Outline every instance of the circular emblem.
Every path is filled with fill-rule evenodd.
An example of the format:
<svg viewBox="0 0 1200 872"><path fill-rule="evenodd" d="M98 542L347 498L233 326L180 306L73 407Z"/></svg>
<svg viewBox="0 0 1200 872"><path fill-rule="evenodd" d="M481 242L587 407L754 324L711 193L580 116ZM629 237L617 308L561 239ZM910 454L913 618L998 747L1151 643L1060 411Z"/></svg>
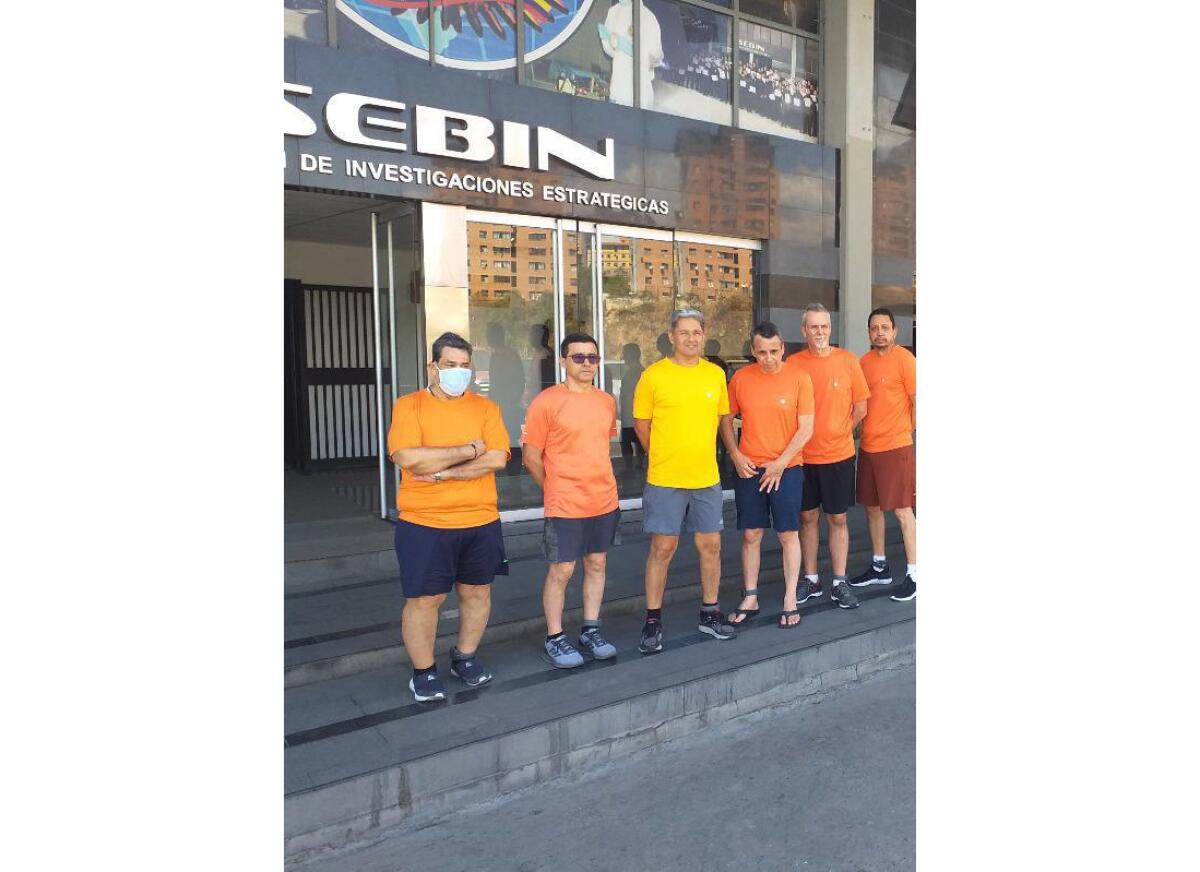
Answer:
<svg viewBox="0 0 1200 872"><path fill-rule="evenodd" d="M416 57L428 59L431 33L439 63L450 67L471 70L494 70L514 68L516 64L516 5L514 0L432 0L432 28L427 0L337 0L337 7L355 24L386 43ZM527 0L524 4L526 62L534 61L556 48L575 32L586 16L595 0Z"/></svg>

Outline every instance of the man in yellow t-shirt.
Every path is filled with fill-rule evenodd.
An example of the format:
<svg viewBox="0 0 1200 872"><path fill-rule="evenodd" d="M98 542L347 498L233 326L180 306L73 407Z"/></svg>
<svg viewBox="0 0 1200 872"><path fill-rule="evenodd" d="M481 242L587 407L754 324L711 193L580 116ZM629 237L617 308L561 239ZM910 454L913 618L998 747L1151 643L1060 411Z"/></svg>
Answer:
<svg viewBox="0 0 1200 872"><path fill-rule="evenodd" d="M403 472L397 496L399 515L394 539L405 600L401 633L414 670L409 686L418 702L443 700L446 692L436 670L434 647L440 607L452 587L456 589L460 611L458 643L452 650L450 672L470 687L479 687L493 678L474 656L490 615L490 585L505 563L494 473L508 461L510 444L500 408L494 402L467 391L472 379L470 344L455 333L444 333L433 343L427 388L396 399L388 436L388 456Z"/></svg>
<svg viewBox="0 0 1200 872"><path fill-rule="evenodd" d="M645 655L662 651L661 609L668 568L684 529L692 532L700 560L702 603L698 630L721 640L733 638L737 633L725 620L717 604L720 575L720 533L723 528L722 493L714 448L720 419L730 414L727 385L722 369L702 358L705 341L705 320L703 314L693 308L673 311L667 335L674 353L645 369L636 388L633 411L636 435L650 459L643 498L644 530L652 536L645 574L647 616L638 650Z"/></svg>

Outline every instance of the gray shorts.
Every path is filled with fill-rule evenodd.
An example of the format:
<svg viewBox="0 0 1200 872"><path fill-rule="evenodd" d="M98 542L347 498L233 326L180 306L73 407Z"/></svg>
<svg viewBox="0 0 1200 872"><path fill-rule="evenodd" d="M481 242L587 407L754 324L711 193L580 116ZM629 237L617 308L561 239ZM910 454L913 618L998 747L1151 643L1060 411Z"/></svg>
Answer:
<svg viewBox="0 0 1200 872"><path fill-rule="evenodd" d="M611 545L621 545L619 531L620 508L605 514L587 518L572 518L546 517L544 523L542 548L545 559L551 563L572 563L589 554L606 553Z"/></svg>
<svg viewBox="0 0 1200 872"><path fill-rule="evenodd" d="M709 487L696 489L664 487L646 483L643 495L644 533L679 536L684 532L700 533L717 532L723 530L723 495L721 486L719 482Z"/></svg>

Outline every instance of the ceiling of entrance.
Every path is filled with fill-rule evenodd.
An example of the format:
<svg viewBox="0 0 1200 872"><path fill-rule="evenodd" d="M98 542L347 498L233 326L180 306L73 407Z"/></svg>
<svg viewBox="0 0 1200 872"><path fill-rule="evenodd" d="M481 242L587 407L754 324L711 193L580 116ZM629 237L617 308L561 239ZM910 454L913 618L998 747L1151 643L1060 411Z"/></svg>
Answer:
<svg viewBox="0 0 1200 872"><path fill-rule="evenodd" d="M284 216L285 240L298 240L349 245L369 246L371 237L371 211L395 205L395 201L284 189Z"/></svg>

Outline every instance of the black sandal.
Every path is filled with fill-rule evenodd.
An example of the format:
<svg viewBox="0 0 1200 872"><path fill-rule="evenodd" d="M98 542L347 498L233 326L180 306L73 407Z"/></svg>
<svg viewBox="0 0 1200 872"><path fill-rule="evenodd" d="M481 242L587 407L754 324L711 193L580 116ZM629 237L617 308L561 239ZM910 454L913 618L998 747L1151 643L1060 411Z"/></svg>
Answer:
<svg viewBox="0 0 1200 872"><path fill-rule="evenodd" d="M793 615L800 616L800 609L786 610L781 612L777 626L781 629L794 629L800 625L802 619L793 624L787 622L787 618Z"/></svg>
<svg viewBox="0 0 1200 872"><path fill-rule="evenodd" d="M736 627L744 625L752 618L759 614L761 608L747 609L735 608L729 615L730 619L735 615L741 615L743 619L736 621L728 621L729 624ZM752 596L758 599L758 590L747 590L743 589L742 593L743 599Z"/></svg>

